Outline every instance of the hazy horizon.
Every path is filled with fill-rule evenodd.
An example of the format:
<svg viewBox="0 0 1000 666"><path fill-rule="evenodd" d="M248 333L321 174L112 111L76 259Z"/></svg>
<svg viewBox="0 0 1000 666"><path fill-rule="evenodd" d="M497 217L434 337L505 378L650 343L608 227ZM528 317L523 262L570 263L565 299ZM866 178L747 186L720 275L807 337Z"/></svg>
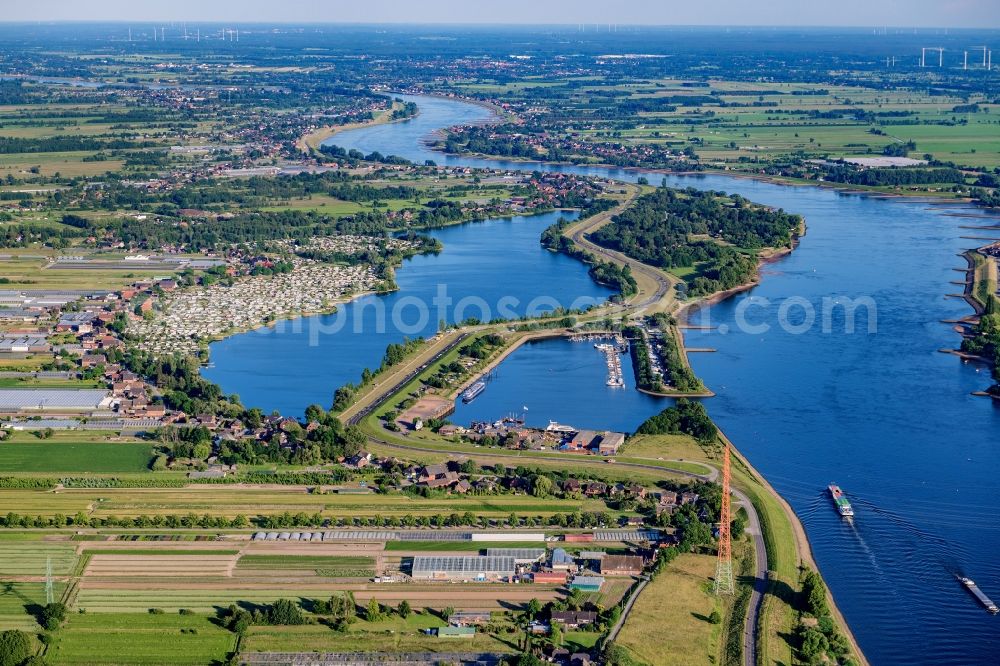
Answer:
<svg viewBox="0 0 1000 666"><path fill-rule="evenodd" d="M507 0L499 5L451 0L432 0L404 5L392 0L370 0L361 4L338 2L322 3L292 0L279 3L263 0L173 0L169 2L135 2L131 0L39 0L6 8L1 23L38 22L217 22L325 24L460 25L539 25L610 24L657 27L800 27L851 28L885 26L896 29L1000 28L1000 3L993 0L842 0L834 5L810 3L799 0L774 0L765 5L734 0L703 0L699 3L664 0L620 4L599 0Z"/></svg>

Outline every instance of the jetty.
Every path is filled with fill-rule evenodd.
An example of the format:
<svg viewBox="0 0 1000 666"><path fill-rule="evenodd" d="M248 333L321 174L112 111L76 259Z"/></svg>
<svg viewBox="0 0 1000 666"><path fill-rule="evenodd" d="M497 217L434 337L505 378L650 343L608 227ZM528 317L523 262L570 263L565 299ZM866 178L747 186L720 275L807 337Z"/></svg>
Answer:
<svg viewBox="0 0 1000 666"><path fill-rule="evenodd" d="M621 346L617 344L607 343L596 343L595 348L605 354L608 371L608 376L607 385L614 387L624 387L625 385L620 355L621 351Z"/></svg>

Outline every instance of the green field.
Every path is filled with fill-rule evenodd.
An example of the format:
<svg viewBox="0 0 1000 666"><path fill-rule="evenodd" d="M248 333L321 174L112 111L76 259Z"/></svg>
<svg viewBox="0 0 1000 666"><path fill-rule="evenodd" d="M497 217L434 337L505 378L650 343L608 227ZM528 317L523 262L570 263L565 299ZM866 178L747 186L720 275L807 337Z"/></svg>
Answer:
<svg viewBox="0 0 1000 666"><path fill-rule="evenodd" d="M238 560L236 566L237 571L277 571L314 570L320 575L330 577L370 577L375 575L375 558L364 556L313 556L291 555L245 555Z"/></svg>
<svg viewBox="0 0 1000 666"><path fill-rule="evenodd" d="M131 665L188 664L201 666L223 660L235 646L235 635L212 622L208 616L167 614L161 615L109 615L71 614L65 626L55 634L56 640L49 648L47 657L53 664L106 665Z"/></svg>
<svg viewBox="0 0 1000 666"><path fill-rule="evenodd" d="M36 443L26 442L0 442L0 473L99 473L140 472L147 469L152 458L151 445L136 443L85 443L51 442L40 440Z"/></svg>
<svg viewBox="0 0 1000 666"><path fill-rule="evenodd" d="M555 499L546 500L524 495L478 496L447 496L427 499L399 493L365 496L310 493L306 487L239 488L223 484L194 484L181 488L67 488L56 492L34 489L0 488L0 506L6 511L25 514L51 516L55 514L71 515L83 510L97 516L180 515L190 513L233 517L305 512L310 515L318 512L322 517L343 519L349 526L354 518L398 518L472 513L494 519L503 519L510 515L547 517L556 514L569 514L579 511L606 511L609 507L601 500L578 501ZM22 471L47 472L80 472L84 470L111 472L123 469L113 458L98 470L94 462L80 461L73 470L64 465L35 463L36 467ZM133 449L132 472L146 463L139 450ZM15 471L1 464L0 469ZM109 447L142 445L109 445Z"/></svg>
<svg viewBox="0 0 1000 666"><path fill-rule="evenodd" d="M479 632L474 639L444 639L422 633L420 629L438 627L444 624L437 616L426 613L415 613L405 620L395 616L380 622L372 623L362 620L351 625L349 631L342 633L333 632L327 627L311 625L292 627L252 627L241 647L246 652L262 651L320 651L324 652L357 651L369 652L384 651L399 652L406 651L429 652L513 652L516 648L516 634L507 639L501 639Z"/></svg>
<svg viewBox="0 0 1000 666"><path fill-rule="evenodd" d="M0 545L0 578L18 576L45 576L47 561L51 561L53 575L60 576L70 574L76 565L77 557L73 543L50 543L46 542L2 541Z"/></svg>
<svg viewBox="0 0 1000 666"><path fill-rule="evenodd" d="M708 617L718 605L710 593L707 582L714 572L715 557L710 555L682 554L641 593L616 642L630 650L640 661L657 666L716 663L719 650L719 625L710 624ZM657 626L657 632L649 631L650 626Z"/></svg>

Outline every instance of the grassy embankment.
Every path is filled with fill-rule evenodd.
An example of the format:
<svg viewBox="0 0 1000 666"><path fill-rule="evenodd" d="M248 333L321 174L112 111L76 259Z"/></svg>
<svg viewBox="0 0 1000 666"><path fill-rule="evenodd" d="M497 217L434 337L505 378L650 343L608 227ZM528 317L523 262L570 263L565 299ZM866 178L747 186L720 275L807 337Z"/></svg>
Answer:
<svg viewBox="0 0 1000 666"><path fill-rule="evenodd" d="M757 663L763 666L797 663L794 635L798 624L799 605L797 597L801 588L800 579L803 565L815 569L807 539L791 509L737 452L733 459L732 473L734 486L747 494L754 506L760 521L767 554L769 575L768 590L763 602L758 640L759 657ZM716 448L705 449L690 438L684 436L667 435L637 437L628 444L624 453L633 460L649 460L666 456L701 462L714 466L720 464L720 451ZM683 653L670 649L664 658L681 658L681 662L665 661L661 663L683 663ZM835 609L835 615L843 631L848 627ZM668 571L676 567L673 563Z"/></svg>
<svg viewBox="0 0 1000 666"><path fill-rule="evenodd" d="M972 262L972 283L969 294L974 302L973 304L980 315L992 300L995 305L1000 305L997 301L998 271L997 259L991 256L987 256L975 251L969 251L966 255Z"/></svg>

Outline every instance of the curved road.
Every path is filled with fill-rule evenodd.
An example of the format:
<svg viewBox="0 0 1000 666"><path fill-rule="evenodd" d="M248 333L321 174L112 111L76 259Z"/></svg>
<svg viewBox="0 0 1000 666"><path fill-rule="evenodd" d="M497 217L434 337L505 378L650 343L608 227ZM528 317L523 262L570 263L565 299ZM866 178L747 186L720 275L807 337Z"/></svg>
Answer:
<svg viewBox="0 0 1000 666"><path fill-rule="evenodd" d="M668 296L675 283L663 272L629 257L620 252L603 247L592 242L587 238L587 234L592 233L609 222L613 216L625 208L641 194L639 187L628 185L628 196L615 208L570 226L564 235L581 247L614 263L628 265L633 274L643 275L657 285L656 291L650 296L641 301L623 306L622 310L635 309L637 314L641 314L645 309L665 299L669 302Z"/></svg>

